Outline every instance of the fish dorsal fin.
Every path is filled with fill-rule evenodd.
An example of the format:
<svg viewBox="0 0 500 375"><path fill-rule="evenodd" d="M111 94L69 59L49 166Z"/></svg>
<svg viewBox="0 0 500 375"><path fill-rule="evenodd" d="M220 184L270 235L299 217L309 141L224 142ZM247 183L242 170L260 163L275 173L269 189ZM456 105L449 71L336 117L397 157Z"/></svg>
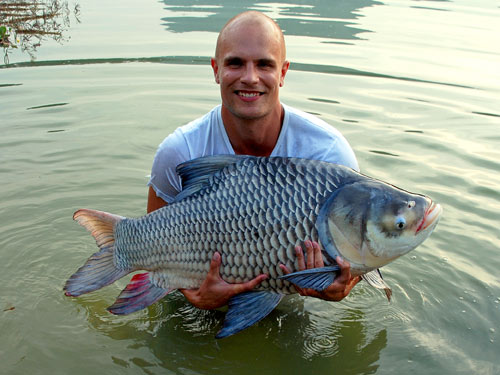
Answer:
<svg viewBox="0 0 500 375"><path fill-rule="evenodd" d="M248 158L251 156L239 155L218 155L214 156L207 156L198 158L179 164L176 168L177 174L181 177L182 183L182 190L175 198L175 202L177 202L200 191L207 186L209 180L212 175L230 165L234 164L243 159Z"/></svg>

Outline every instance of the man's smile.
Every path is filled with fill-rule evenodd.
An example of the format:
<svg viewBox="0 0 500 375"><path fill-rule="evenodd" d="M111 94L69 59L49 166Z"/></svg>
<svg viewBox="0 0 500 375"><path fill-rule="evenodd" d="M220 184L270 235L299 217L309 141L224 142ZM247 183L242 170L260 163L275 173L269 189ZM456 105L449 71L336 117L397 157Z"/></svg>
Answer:
<svg viewBox="0 0 500 375"><path fill-rule="evenodd" d="M255 100L259 98L259 97L265 93L258 91L240 90L236 90L235 93L237 95L244 100Z"/></svg>

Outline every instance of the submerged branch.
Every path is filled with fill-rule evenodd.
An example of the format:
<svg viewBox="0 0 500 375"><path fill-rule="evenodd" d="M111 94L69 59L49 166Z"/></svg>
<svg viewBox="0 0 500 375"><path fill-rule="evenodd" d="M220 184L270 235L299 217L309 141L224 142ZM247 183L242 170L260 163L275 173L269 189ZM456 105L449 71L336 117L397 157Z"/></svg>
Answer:
<svg viewBox="0 0 500 375"><path fill-rule="evenodd" d="M70 16L71 12L67 0L50 0L14 1L3 0L0 6L0 47L3 47L5 53L4 62L8 64L8 57L9 49L20 47L21 50L29 54L32 60L34 60L36 50L48 37L60 43L66 40L63 36L70 26ZM79 5L75 4L73 11L73 16L79 24Z"/></svg>

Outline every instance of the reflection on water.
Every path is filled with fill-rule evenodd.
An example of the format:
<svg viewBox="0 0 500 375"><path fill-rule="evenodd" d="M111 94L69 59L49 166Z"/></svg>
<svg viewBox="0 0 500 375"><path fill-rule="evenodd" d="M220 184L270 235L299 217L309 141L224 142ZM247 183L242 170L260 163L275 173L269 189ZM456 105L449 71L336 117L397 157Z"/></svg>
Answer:
<svg viewBox="0 0 500 375"><path fill-rule="evenodd" d="M33 61L35 58L35 52L45 39L50 38L60 43L66 40L63 34L70 27L70 16L72 12L75 19L78 23L80 10L79 4L74 5L72 11L67 1L53 0L32 0L28 1L8 0L3 0L0 4L0 27L4 28L5 32L1 36L0 45L4 50L4 63L8 65L9 61L8 54L14 48L19 48L24 52L28 54Z"/></svg>
<svg viewBox="0 0 500 375"><path fill-rule="evenodd" d="M191 306L180 293L175 293L162 301L132 316L113 316L106 311L101 297L89 295L74 301L87 311L88 321L92 328L113 339L122 341L124 346L135 349L130 357L123 353L112 357L113 362L125 368L135 365L148 373L154 366L175 371L181 368L195 368L202 373L213 373L215 363L218 368L226 368L229 372L241 374L268 371L270 362L287 363L288 368L298 368L304 360L313 362L318 373L341 367L343 374L375 373L379 366L380 354L387 345L387 330L383 327L377 327L368 323L364 313L360 310L331 304L331 308L336 310L334 315L304 305L311 302L302 297L291 296L266 318L252 327L226 339L216 340L214 336L220 328L224 315L223 311L200 310ZM139 361L136 354L144 349L151 352L152 356L143 356ZM266 345L255 344L266 341Z"/></svg>
<svg viewBox="0 0 500 375"><path fill-rule="evenodd" d="M436 11L449 11L449 10L436 7L437 6L432 6L432 7L424 5L415 5L410 7L418 9L423 9ZM451 0L412 0L415 1L415 2L424 4L428 2L434 2L439 3L448 2Z"/></svg>
<svg viewBox="0 0 500 375"><path fill-rule="evenodd" d="M183 33L191 31L212 32L218 32L221 28L232 16L247 10L256 10L264 12L276 20L286 35L294 35L346 40L351 39L358 39L357 34L368 31L353 26L354 22L348 20L354 20L359 17L356 12L360 9L371 6L383 4L377 1L369 0L336 1L324 0L304 0L291 5L289 1L275 1L271 3L264 3L256 1L248 2L238 2L230 0L207 0L201 4L197 1L171 0L163 0L170 15L162 18L168 31Z"/></svg>
<svg viewBox="0 0 500 375"><path fill-rule="evenodd" d="M64 32L72 41L61 46L48 39L37 52L37 62L0 65L0 181L0 248L2 293L0 297L1 374L194 374L398 374L499 374L500 261L498 255L500 211L499 98L497 24L500 8L484 2L465 0L459 2L398 0L354 6L352 1L317 2L289 1L294 4L237 2L211 7L195 4L217 4L208 0L178 2L113 2L109 0L87 0L82 10L83 25ZM346 301L337 304L294 296L284 301L265 320L231 338L214 340L225 313L194 310L181 295L173 295L145 310L126 316L114 316L105 311L122 289L116 285L77 299L67 299L61 291L64 281L95 247L70 217L75 209L88 206L126 215L139 215L145 211L145 186L156 146L174 128L208 111L221 100L210 73L209 57L213 51L215 32L181 32L211 27L217 32L228 17L242 10L241 3L263 10L282 23L291 18L297 30L286 29L287 35L309 35L323 18L346 24L336 35L326 26L322 38L294 36L288 41L293 62L282 97L285 103L318 115L339 128L351 142L366 173L427 193L443 204L446 213L436 232L413 256L402 258L383 271L395 294L390 304L363 282ZM122 30L130 31L131 17L138 23L133 36L125 39ZM351 26L371 32L349 34ZM448 12L428 10L422 7L445 8ZM320 42L351 43L347 47ZM356 39L341 39L344 32Z"/></svg>

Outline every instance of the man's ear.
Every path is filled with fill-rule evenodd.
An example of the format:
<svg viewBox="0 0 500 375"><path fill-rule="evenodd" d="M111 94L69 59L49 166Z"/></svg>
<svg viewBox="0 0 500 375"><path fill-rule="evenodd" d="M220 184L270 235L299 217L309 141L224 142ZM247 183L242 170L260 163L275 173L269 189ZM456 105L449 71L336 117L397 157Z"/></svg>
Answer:
<svg viewBox="0 0 500 375"><path fill-rule="evenodd" d="M215 58L211 58L211 65L214 73L214 77L217 84L221 83L220 82L218 72L219 68L217 62Z"/></svg>
<svg viewBox="0 0 500 375"><path fill-rule="evenodd" d="M290 62L286 60L283 63L281 70L280 85L280 87L283 87L284 83L284 81L285 77L290 65Z"/></svg>

